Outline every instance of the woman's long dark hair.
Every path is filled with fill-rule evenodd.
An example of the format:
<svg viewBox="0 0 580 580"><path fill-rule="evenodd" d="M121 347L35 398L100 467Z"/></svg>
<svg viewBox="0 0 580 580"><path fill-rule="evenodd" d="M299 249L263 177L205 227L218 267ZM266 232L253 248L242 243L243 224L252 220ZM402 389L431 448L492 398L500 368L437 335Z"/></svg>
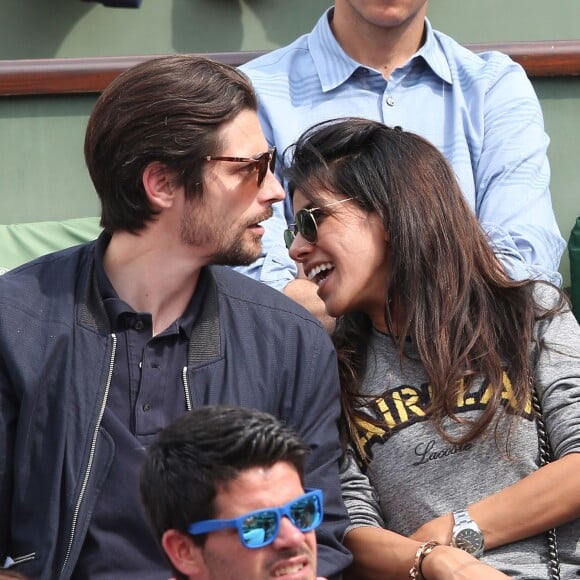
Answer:
<svg viewBox="0 0 580 580"><path fill-rule="evenodd" d="M450 442L465 443L476 438L489 426L501 403L505 371L509 375L513 392L513 413L522 416L529 401L531 369L530 352L535 322L562 308L564 296L553 310L540 311L533 297L533 281L511 281L491 249L490 242L461 192L455 177L444 157L434 146L420 136L365 119L350 118L321 123L304 133L294 146L292 162L287 174L291 193L297 188L315 203L317 190L350 197L363 209L381 216L390 244L392 271L386 274L385 322L403 360L404 337L411 337L432 387L432 401L428 411L438 431ZM366 356L372 325L367 315L355 312L339 317L333 337L339 358L343 408L343 435L356 445L357 419L369 420L368 415L360 412L366 400L361 396L361 383L366 367ZM447 417L461 423L455 411L459 395L467 390L478 375L490 382L491 397L485 410L459 438L452 438L442 426ZM393 314L397 318L396 333L393 324ZM364 461L364 452L359 446L358 451Z"/></svg>

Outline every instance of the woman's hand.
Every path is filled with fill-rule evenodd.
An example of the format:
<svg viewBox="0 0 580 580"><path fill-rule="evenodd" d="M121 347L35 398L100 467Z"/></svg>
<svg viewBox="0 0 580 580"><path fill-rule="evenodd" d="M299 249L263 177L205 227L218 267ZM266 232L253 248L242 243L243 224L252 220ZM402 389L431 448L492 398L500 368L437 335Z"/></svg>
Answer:
<svg viewBox="0 0 580 580"><path fill-rule="evenodd" d="M351 551L354 557L354 562L344 575L345 580L398 580L409 577L409 572L413 566L416 552L421 542L400 535L381 528L373 527L360 527L350 531L345 538L345 544ZM463 550L446 545L438 545L423 559L422 570L425 578L429 580L498 580L510 577L478 560Z"/></svg>
<svg viewBox="0 0 580 580"><path fill-rule="evenodd" d="M434 540L444 545L450 545L451 543L453 526L453 517L451 513L448 513L427 522L416 530L410 537L412 539L421 542L432 540Z"/></svg>
<svg viewBox="0 0 580 580"><path fill-rule="evenodd" d="M485 564L464 551L447 545L441 545L434 548L424 559L421 567L424 577L430 580L496 580L510 578L507 575Z"/></svg>

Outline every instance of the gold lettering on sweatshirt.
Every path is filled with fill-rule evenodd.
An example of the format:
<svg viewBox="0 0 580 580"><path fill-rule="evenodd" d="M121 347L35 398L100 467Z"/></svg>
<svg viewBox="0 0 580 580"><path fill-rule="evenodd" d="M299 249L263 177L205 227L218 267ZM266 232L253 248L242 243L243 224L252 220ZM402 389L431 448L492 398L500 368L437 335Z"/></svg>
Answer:
<svg viewBox="0 0 580 580"><path fill-rule="evenodd" d="M410 385L401 385L376 398L368 408L369 422L359 418L360 438L362 445L378 440L386 440L394 433L412 424L427 420L426 410L430 403L432 395L432 387L425 383L418 387ZM458 414L475 410L484 410L489 403L493 391L488 381L484 381L479 388L466 391L460 386L456 409ZM503 373L501 398L502 404L508 412L517 408L511 381L505 372ZM532 418L531 400L526 403L524 415L528 420ZM383 429L372 422L373 419L384 426Z"/></svg>

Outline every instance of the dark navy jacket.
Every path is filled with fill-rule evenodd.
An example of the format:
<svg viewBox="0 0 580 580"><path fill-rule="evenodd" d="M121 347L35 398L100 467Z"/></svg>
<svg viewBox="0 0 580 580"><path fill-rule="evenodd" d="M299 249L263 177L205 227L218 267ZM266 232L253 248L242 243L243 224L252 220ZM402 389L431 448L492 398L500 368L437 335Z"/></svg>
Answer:
<svg viewBox="0 0 580 580"><path fill-rule="evenodd" d="M115 449L110 437L100 425L115 357L115 336L108 330L108 319L96 288L93 270L94 242L38 258L0 277L0 565L7 556L18 563L17 569L36 580L69 578L79 554L98 493L105 480ZM325 521L318 531L320 575L334 577L350 563L350 554L339 544L348 521L340 495L337 461L340 453L337 432L339 412L338 381L335 354L326 331L304 309L277 291L224 267L210 267L211 282L207 300L192 333L187 368L180 386L193 405L224 403L257 408L272 413L294 427L313 449L307 466L306 485L325 490Z"/></svg>

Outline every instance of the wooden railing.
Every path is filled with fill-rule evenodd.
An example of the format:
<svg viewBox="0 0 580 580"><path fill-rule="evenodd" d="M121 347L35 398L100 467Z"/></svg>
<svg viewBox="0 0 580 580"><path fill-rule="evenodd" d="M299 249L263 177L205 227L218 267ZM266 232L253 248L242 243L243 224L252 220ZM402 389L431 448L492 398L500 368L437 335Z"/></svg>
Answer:
<svg viewBox="0 0 580 580"><path fill-rule="evenodd" d="M29 60L0 60L0 96L100 93L118 74L130 67L153 56L147 56L39 59ZM523 66L529 77L557 77L580 76L580 40L574 41L551 41L473 44L466 45L476 52L491 50L498 50L507 54ZM264 53L264 51L209 53L203 55L236 67Z"/></svg>

